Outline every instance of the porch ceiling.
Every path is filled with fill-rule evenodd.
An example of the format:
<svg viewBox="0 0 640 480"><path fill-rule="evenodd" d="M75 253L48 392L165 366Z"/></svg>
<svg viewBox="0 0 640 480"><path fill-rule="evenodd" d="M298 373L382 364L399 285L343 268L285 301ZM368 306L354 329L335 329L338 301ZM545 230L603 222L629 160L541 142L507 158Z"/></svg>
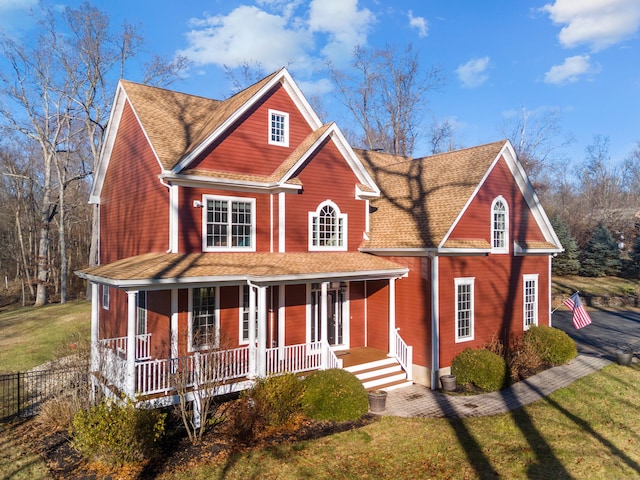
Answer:
<svg viewBox="0 0 640 480"><path fill-rule="evenodd" d="M308 281L327 281L395 278L407 275L408 269L387 259L360 252L303 252L299 253L224 253L168 254L150 253L124 259L107 264L89 268L76 272L79 277L95 282L125 288L178 284L185 285L217 282L234 283L243 283L248 281L258 284L298 283Z"/></svg>

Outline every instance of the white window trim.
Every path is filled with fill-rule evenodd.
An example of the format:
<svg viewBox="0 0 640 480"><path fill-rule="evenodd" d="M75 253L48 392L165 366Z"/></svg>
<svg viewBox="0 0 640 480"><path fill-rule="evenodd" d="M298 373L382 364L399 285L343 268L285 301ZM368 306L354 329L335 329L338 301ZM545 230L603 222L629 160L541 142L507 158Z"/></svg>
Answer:
<svg viewBox="0 0 640 480"><path fill-rule="evenodd" d="M110 286L108 285L102 285L102 289L101 304L103 309L105 310L109 310L110 296Z"/></svg>
<svg viewBox="0 0 640 480"><path fill-rule="evenodd" d="M239 285L239 324L238 339L239 345L249 345L249 338L243 340L243 327L245 310L244 299L244 292L253 287L246 285ZM255 298L256 302L256 306L255 313L257 317L258 313L258 304L257 306L258 299L256 294ZM248 304L246 313L249 318L250 312L250 307ZM257 319L256 317L254 324L256 325L256 331L257 329ZM249 329L251 325L250 318L249 321ZM258 336L257 331L256 332L256 339Z"/></svg>
<svg viewBox="0 0 640 480"><path fill-rule="evenodd" d="M136 335L146 335L148 332L148 300L147 291L142 290L137 292L136 305ZM141 320L144 320L144 332L142 333L139 332L140 328ZM140 300L142 297L144 300L144 309L140 305Z"/></svg>
<svg viewBox="0 0 640 480"><path fill-rule="evenodd" d="M256 202L255 198L209 195L203 195L202 200L203 207L202 210L202 248L203 252L256 252ZM229 203L236 201L251 204L251 244L249 247L239 246L207 246L207 205L208 201L225 201Z"/></svg>
<svg viewBox="0 0 640 480"><path fill-rule="evenodd" d="M348 215L341 212L337 204L336 204L330 200L326 200L318 205L315 211L309 212L308 217L308 251L347 251L348 247ZM314 218L318 218L322 209L327 206L333 208L339 225L342 220L342 230L341 235L342 241L342 245L330 246L324 246L314 245L313 239L314 237Z"/></svg>
<svg viewBox="0 0 640 480"><path fill-rule="evenodd" d="M278 110L269 109L268 114L268 143L271 145L275 145L285 147L289 147L289 114ZM272 118L273 115L279 115L284 117L284 124L283 141L276 141L272 139L272 129L273 125Z"/></svg>
<svg viewBox="0 0 640 480"><path fill-rule="evenodd" d="M525 331L529 329L532 325L537 327L538 323L539 299L539 285L538 281L539 275L537 274L524 274L523 277L523 327ZM526 283L533 281L535 290L535 297L533 315L534 316L532 324L528 325L526 323L527 318L526 317Z"/></svg>
<svg viewBox="0 0 640 480"><path fill-rule="evenodd" d="M220 337L220 287L215 287L215 317L216 335L215 333L216 344L212 345L211 344L195 346L193 344L193 292L194 288L188 288L188 351L193 352L203 350L214 349L219 347Z"/></svg>
<svg viewBox="0 0 640 480"><path fill-rule="evenodd" d="M454 278L454 301L455 303L454 308L455 314L454 318L455 342L458 343L473 341L475 334L475 303L474 299L475 295L475 277ZM470 336L459 337L458 332L458 311L459 313L458 304L458 287L462 285L471 285L470 295L471 293L470 324L469 328L470 332Z"/></svg>
<svg viewBox="0 0 640 480"><path fill-rule="evenodd" d="M491 246L491 252L495 254L509 254L509 206L507 202L503 196L497 196L493 201L491 207L491 215L490 219L491 223L491 236L490 240ZM502 202L505 208L505 231L504 246L498 248L494 247L495 217L495 207L498 202Z"/></svg>

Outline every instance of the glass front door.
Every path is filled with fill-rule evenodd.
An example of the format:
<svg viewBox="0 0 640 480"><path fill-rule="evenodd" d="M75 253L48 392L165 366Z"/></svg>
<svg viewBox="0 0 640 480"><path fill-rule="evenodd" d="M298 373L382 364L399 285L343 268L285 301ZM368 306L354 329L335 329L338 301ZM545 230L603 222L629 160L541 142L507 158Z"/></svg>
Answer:
<svg viewBox="0 0 640 480"><path fill-rule="evenodd" d="M345 299L345 286L332 284L327 291L327 340L330 346L344 346L345 340L345 327L344 322L343 307ZM320 284L313 284L311 294L311 309L310 342L322 341L321 334L322 330L321 325L321 302L322 296Z"/></svg>

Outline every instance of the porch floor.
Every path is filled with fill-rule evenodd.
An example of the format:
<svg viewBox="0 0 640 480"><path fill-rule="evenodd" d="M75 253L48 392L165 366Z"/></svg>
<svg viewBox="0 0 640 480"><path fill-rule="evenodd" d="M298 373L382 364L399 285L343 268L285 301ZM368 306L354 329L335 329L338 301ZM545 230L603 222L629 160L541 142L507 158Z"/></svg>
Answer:
<svg viewBox="0 0 640 480"><path fill-rule="evenodd" d="M368 347L359 347L351 349L335 351L336 356L343 361L343 368L364 364L388 358L388 352L374 348Z"/></svg>

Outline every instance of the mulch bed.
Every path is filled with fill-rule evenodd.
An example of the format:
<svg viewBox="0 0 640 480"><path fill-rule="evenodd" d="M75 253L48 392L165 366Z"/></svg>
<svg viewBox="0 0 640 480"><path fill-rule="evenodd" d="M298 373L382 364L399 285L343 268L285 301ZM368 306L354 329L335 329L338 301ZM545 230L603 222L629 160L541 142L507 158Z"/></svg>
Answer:
<svg viewBox="0 0 640 480"><path fill-rule="evenodd" d="M200 442L195 445L190 442L180 425L168 423L168 433L161 446L161 451L156 459L145 464L129 465L117 470L111 469L105 465L87 462L71 445L69 435L62 431L52 431L39 425L36 420L30 420L14 425L14 433L17 438L21 438L45 460L54 479L76 480L131 479L139 480L152 479L161 474L188 470L190 468L253 449L288 444L315 439L362 427L376 421L377 415L368 414L358 420L346 422L320 422L301 418L293 425L281 430L259 429L259 433L243 438L239 438L231 433L224 423L208 430Z"/></svg>

